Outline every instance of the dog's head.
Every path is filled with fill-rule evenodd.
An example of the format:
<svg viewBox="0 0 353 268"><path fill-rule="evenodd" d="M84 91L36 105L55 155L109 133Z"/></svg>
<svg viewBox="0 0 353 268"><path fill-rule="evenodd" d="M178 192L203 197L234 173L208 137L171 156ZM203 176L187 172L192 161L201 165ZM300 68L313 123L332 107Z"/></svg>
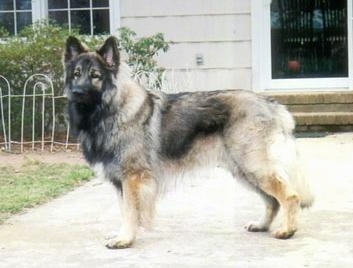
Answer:
<svg viewBox="0 0 353 268"><path fill-rule="evenodd" d="M67 40L64 55L65 77L65 92L69 100L70 101L90 105L94 105L101 101L101 97L105 90L112 90L113 81L117 75L120 61L119 57L119 53L117 45L117 40L113 37L107 38L103 45L95 52L90 52L77 38L70 36Z"/></svg>

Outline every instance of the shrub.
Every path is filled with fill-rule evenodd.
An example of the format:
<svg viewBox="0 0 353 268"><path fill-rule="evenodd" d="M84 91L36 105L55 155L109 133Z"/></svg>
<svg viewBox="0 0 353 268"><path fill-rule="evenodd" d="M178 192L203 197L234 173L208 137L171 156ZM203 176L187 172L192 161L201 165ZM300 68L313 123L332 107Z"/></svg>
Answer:
<svg viewBox="0 0 353 268"><path fill-rule="evenodd" d="M164 71L164 68L158 67L155 59L154 58L160 51L167 52L169 46L167 42L166 42L162 33L158 33L154 35L149 37L137 38L135 32L125 27L120 28L119 43L121 50L125 51L128 56L127 63L131 66L133 73L139 78L155 78L152 82L151 86L155 88L160 88L161 81L161 77Z"/></svg>
<svg viewBox="0 0 353 268"><path fill-rule="evenodd" d="M2 26L0 26L0 38L8 37L9 35L9 31L8 33L7 29Z"/></svg>

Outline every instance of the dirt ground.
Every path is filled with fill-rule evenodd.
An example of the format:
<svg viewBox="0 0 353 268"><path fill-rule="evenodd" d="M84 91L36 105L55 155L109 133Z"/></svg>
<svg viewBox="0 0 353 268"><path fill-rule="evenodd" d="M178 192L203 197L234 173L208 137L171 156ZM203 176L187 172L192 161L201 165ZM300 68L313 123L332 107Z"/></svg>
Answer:
<svg viewBox="0 0 353 268"><path fill-rule="evenodd" d="M81 152L74 152L32 152L20 154L14 154L10 153L0 152L0 166L6 166L10 165L15 167L23 164L27 161L37 161L45 163L59 163L82 164L86 164L85 160Z"/></svg>

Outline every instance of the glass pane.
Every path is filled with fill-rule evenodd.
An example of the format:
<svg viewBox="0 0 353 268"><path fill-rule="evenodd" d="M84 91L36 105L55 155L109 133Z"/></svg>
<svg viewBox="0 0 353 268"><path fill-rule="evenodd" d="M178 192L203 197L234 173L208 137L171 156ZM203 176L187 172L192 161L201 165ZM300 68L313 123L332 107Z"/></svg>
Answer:
<svg viewBox="0 0 353 268"><path fill-rule="evenodd" d="M109 34L110 30L109 17L109 10L96 10L94 11L93 12L93 20L94 30L93 34Z"/></svg>
<svg viewBox="0 0 353 268"><path fill-rule="evenodd" d="M58 24L63 26L64 25L68 25L68 11L49 11L49 19L54 21Z"/></svg>
<svg viewBox="0 0 353 268"><path fill-rule="evenodd" d="M78 11L71 11L71 23L72 27L76 27L79 28L81 34L91 34L90 27L90 12L91 11L87 10L80 11L82 10Z"/></svg>
<svg viewBox="0 0 353 268"><path fill-rule="evenodd" d="M49 9L53 9L68 8L68 0L48 0L48 7Z"/></svg>
<svg viewBox="0 0 353 268"><path fill-rule="evenodd" d="M13 4L13 0L1 0L0 3L0 10L12 10L14 9Z"/></svg>
<svg viewBox="0 0 353 268"><path fill-rule="evenodd" d="M32 9L31 0L16 0L16 10L30 10Z"/></svg>
<svg viewBox="0 0 353 268"><path fill-rule="evenodd" d="M318 0L314 1L290 0L272 0L271 9L271 41L272 79L291 78L308 78L331 77L348 77L348 56L347 33L347 0Z"/></svg>
<svg viewBox="0 0 353 268"><path fill-rule="evenodd" d="M90 1L88 0L70 0L70 7L73 8L89 8L90 6Z"/></svg>
<svg viewBox="0 0 353 268"><path fill-rule="evenodd" d="M109 0L92 0L92 6L95 7L109 7Z"/></svg>
<svg viewBox="0 0 353 268"><path fill-rule="evenodd" d="M32 13L30 12L17 12L16 17L17 15L17 30L18 34L25 26L32 24Z"/></svg>
<svg viewBox="0 0 353 268"><path fill-rule="evenodd" d="M10 34L14 34L14 13L0 13L0 27L2 27L6 29Z"/></svg>

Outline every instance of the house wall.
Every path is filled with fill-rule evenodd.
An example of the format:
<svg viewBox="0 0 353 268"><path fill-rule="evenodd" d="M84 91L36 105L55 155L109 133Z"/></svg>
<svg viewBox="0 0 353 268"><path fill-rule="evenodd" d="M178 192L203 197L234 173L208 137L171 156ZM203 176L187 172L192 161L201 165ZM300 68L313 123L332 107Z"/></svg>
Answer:
<svg viewBox="0 0 353 268"><path fill-rule="evenodd" d="M167 40L171 42L169 51L158 56L158 64L168 69L168 77L178 83L178 90L210 90L242 88L251 89L251 1L237 0L224 0L220 1L208 0L120 0L121 26L126 26L132 29L140 36L144 36L162 32ZM196 65L196 55L201 55L203 59L203 65Z"/></svg>

